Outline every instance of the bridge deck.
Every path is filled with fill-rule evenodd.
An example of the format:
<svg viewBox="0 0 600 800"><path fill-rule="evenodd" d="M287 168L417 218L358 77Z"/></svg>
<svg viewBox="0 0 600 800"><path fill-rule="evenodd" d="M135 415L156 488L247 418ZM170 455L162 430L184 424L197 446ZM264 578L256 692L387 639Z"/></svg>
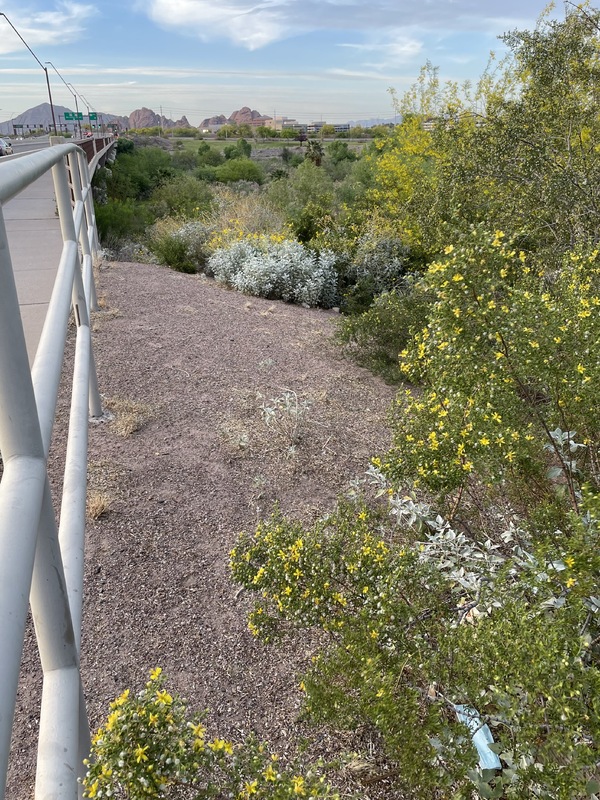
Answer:
<svg viewBox="0 0 600 800"><path fill-rule="evenodd" d="M63 244L59 220L57 215L52 175L48 172L5 205L3 211L19 299L29 358L31 365L39 341L60 259Z"/></svg>

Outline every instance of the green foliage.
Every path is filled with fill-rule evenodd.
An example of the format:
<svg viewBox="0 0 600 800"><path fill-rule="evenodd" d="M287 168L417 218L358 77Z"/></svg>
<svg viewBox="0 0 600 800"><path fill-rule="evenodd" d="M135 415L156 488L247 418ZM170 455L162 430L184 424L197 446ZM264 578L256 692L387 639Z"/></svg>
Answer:
<svg viewBox="0 0 600 800"><path fill-rule="evenodd" d="M125 153L132 153L135 148L133 140L127 138L122 136L117 140L116 147L116 151L117 155Z"/></svg>
<svg viewBox="0 0 600 800"><path fill-rule="evenodd" d="M242 534L230 556L233 578L259 597L250 616L249 628L267 642L294 630L316 627L328 632L330 645L317 657L304 681L307 712L315 719L350 729L367 724L379 734L390 768L381 775L397 776L397 786L410 798L463 797L500 797L526 799L533 796L566 800L584 796L593 767L598 734L598 621L590 609L598 610L598 520L573 521L568 531L554 533L551 545L524 551L531 543L525 533L509 527L498 541L474 540L422 506L393 492L376 469L372 474L389 500L389 510L397 522L363 505L341 504L333 515L307 529L277 514L258 525L254 534ZM490 728L503 768L482 771L467 732L456 716L455 703L472 708Z"/></svg>
<svg viewBox="0 0 600 800"><path fill-rule="evenodd" d="M181 800L206 800L217 797L235 797L241 800L249 800L254 795L265 800L283 800L300 796L335 800L338 796L315 771L282 767L276 755L269 752L267 746L250 737L239 745L221 738L209 738L204 722L204 715L190 714L184 700L165 689L161 668L154 669L144 689L133 696L127 688L110 706L111 710L106 722L93 737L91 758L86 761L87 771L83 784L85 798L120 797L136 800L151 798L177 798Z"/></svg>
<svg viewBox="0 0 600 800"><path fill-rule="evenodd" d="M207 142L202 142L198 148L198 166L217 166L223 163L224 159L224 155L214 148Z"/></svg>
<svg viewBox="0 0 600 800"><path fill-rule="evenodd" d="M327 144L326 148L326 152L328 159L337 164L343 161L355 161L357 157L356 153L350 149L347 142L341 140L337 140Z"/></svg>
<svg viewBox="0 0 600 800"><path fill-rule="evenodd" d="M161 263L181 272L192 273L203 270L210 254L209 242L210 234L210 228L198 220L185 221L180 217L160 219L148 230L147 246Z"/></svg>
<svg viewBox="0 0 600 800"><path fill-rule="evenodd" d="M213 195L207 185L193 176L187 174L178 176L164 182L154 190L150 199L150 208L155 217L176 216L184 218L196 217L201 213L210 209Z"/></svg>
<svg viewBox="0 0 600 800"><path fill-rule="evenodd" d="M174 175L171 155L160 148L152 147L140 147L119 155L110 170L106 170L106 188L109 199L124 201L128 199L139 200L145 200L160 183Z"/></svg>
<svg viewBox="0 0 600 800"><path fill-rule="evenodd" d="M279 138L279 132L272 128L265 126L257 126L255 130L254 134L256 138L268 139Z"/></svg>
<svg viewBox="0 0 600 800"><path fill-rule="evenodd" d="M145 228L152 220L150 213L145 205L130 199L124 200L110 200L103 204L96 204L95 211L96 223L100 240L104 245L108 246L122 240L130 238L135 239L144 233Z"/></svg>
<svg viewBox="0 0 600 800"><path fill-rule="evenodd" d="M445 256L432 264L424 280L434 299L428 323L401 355L401 369L408 378L424 382L425 392L408 391L397 401L392 473L399 480L413 475L419 483L436 491L450 492L464 486L474 474L493 484L501 480L518 496L527 484L540 501L567 490L572 509L577 510L579 486L583 479L599 486L600 417L592 388L600 379L600 367L593 343L600 340L599 315L594 311L600 304L600 265L598 251L569 253L558 273L545 273L499 231L490 235L475 227L456 248L448 244ZM558 442L556 430L569 431L567 448ZM581 448L582 454L574 461L573 453Z"/></svg>
<svg viewBox="0 0 600 800"><path fill-rule="evenodd" d="M269 184L266 191L267 196L274 206L284 213L295 234L300 241L306 242L313 238L317 232L328 224L334 203L334 187L333 182L326 172L307 160L294 170L287 181L279 181Z"/></svg>
<svg viewBox="0 0 600 800"><path fill-rule="evenodd" d="M383 376L388 382L399 383L403 376L400 370L398 355L400 350L408 344L413 334L425 325L429 309L429 300L422 283L415 284L408 279L400 290L386 291L378 295L367 310L342 317L336 332L336 339L343 347L345 352L360 364Z"/></svg>
<svg viewBox="0 0 600 800"><path fill-rule="evenodd" d="M260 184L264 183L264 173L260 165L248 158L241 158L237 157L230 160L215 169L215 175L217 180L224 183L229 183L239 181L248 181Z"/></svg>
<svg viewBox="0 0 600 800"><path fill-rule="evenodd" d="M197 157L191 150L179 149L172 154L172 164L175 169L185 171L192 171L197 165Z"/></svg>
<svg viewBox="0 0 600 800"><path fill-rule="evenodd" d="M317 167L321 166L324 155L324 149L321 143L317 140L310 140L307 144L305 157Z"/></svg>

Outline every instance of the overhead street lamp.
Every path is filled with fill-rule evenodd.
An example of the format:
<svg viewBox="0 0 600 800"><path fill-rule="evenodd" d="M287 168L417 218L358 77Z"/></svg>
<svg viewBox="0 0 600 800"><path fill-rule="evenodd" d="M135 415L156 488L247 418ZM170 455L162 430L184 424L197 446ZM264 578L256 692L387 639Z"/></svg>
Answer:
<svg viewBox="0 0 600 800"><path fill-rule="evenodd" d="M81 126L81 121L79 117L78 105L77 98L77 93L72 84L67 84L67 85L72 91L75 101L77 116L79 130L79 134L80 138L82 137Z"/></svg>
<svg viewBox="0 0 600 800"><path fill-rule="evenodd" d="M80 93L80 98L82 99L86 106L88 114L88 122L90 126L90 133L92 130L92 128L90 116L90 109L94 107L91 105L84 96Z"/></svg>
<svg viewBox="0 0 600 800"><path fill-rule="evenodd" d="M78 125L79 127L79 134L81 139L81 126L79 121L78 114L77 98L72 86L66 82L61 74L55 66L51 61L46 61L45 64L49 64L54 70L61 80L69 90L73 96L76 105Z"/></svg>
<svg viewBox="0 0 600 800"><path fill-rule="evenodd" d="M51 110L54 133L56 136L57 132L56 123L54 110L47 67L45 67L32 50L4 12L0 12L0 16L4 18L19 38L29 51L45 73L49 100Z"/></svg>

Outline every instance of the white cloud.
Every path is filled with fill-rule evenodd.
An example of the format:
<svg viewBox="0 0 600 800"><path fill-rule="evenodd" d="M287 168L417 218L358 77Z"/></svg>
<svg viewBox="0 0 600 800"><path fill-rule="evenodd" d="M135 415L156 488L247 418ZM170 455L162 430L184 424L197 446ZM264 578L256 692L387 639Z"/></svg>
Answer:
<svg viewBox="0 0 600 800"><path fill-rule="evenodd" d="M286 19L276 2L270 1L254 3L249 0L224 0L218 6L211 0L153 0L149 5L149 16L161 26L193 34L205 41L216 36L221 38L228 39L251 50L259 48L269 43L286 37L287 33Z"/></svg>
<svg viewBox="0 0 600 800"><path fill-rule="evenodd" d="M352 49L366 57L368 60L363 61L364 66L379 70L403 65L420 56L423 49L423 43L419 40L397 31L392 31L383 36L370 36L368 42L362 43L344 43L339 46ZM375 56L377 60L370 60Z"/></svg>
<svg viewBox="0 0 600 800"><path fill-rule="evenodd" d="M93 5L65 1L57 3L53 10L38 10L21 6L13 10L9 6L5 13L14 27L33 50L40 45L68 44L80 38L86 29L86 24L98 12ZM4 18L0 17L0 54L18 52L25 47Z"/></svg>
<svg viewBox="0 0 600 800"><path fill-rule="evenodd" d="M247 0L222 0L218 3L213 0L146 0L136 8L145 13L160 26L194 36L204 41L216 38L225 39L251 50L260 48L270 43L306 32L322 30L354 31L364 33L394 30L413 31L418 29L445 34L461 31L473 31L497 33L499 20L504 24L503 30L514 27L530 27L540 12L540 0L428 0L369 0ZM397 59L403 56L403 47L411 42L411 36L405 35L406 42L399 41L399 50L396 54Z"/></svg>

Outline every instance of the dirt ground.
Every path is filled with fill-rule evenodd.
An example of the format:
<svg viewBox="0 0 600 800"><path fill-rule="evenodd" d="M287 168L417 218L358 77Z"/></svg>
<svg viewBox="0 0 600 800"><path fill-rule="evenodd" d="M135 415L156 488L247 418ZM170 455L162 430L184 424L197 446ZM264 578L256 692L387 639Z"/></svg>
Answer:
<svg viewBox="0 0 600 800"><path fill-rule="evenodd" d="M309 521L326 512L365 470L371 456L387 447L386 413L395 390L368 372L343 359L331 340L339 316L333 311L307 309L239 295L199 276L183 275L158 266L108 262L99 271L100 310L93 318L95 356L101 393L114 419L89 427L89 498L97 518L88 520L81 672L92 730L105 719L109 703L125 688L141 689L151 668L162 666L170 689L184 695L194 709L209 709L208 726L213 735L237 738L253 730L285 755L298 735L311 735L297 718L300 705L298 674L309 655L308 640L301 637L277 647L260 645L248 631L246 618L252 599L230 581L227 556L241 530L249 530L278 503L285 513ZM29 630L25 647L7 795L12 800L32 797L41 677L33 633ZM50 464L56 497L61 478L62 446L66 438L67 396L63 386ZM334 752L339 743L331 732L320 731L317 749ZM271 407L271 426L264 420Z"/></svg>

